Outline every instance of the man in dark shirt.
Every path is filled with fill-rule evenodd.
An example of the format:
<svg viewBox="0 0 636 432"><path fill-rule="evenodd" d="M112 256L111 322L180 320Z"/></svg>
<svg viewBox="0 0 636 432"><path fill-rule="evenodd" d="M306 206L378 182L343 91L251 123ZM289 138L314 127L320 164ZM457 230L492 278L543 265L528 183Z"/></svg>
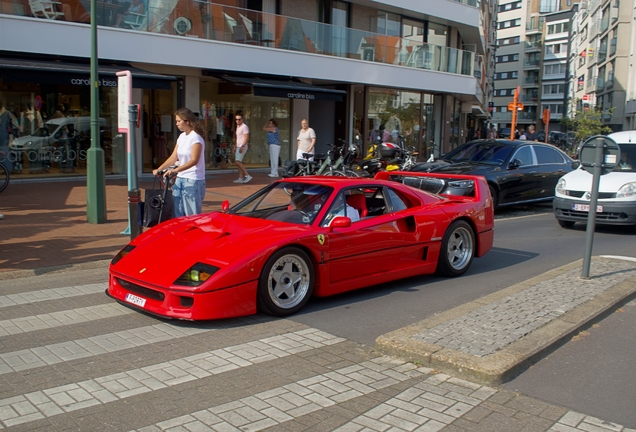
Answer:
<svg viewBox="0 0 636 432"><path fill-rule="evenodd" d="M526 135L527 140L530 141L537 141L537 134L535 131L535 127L532 125L531 124L528 128L528 132Z"/></svg>

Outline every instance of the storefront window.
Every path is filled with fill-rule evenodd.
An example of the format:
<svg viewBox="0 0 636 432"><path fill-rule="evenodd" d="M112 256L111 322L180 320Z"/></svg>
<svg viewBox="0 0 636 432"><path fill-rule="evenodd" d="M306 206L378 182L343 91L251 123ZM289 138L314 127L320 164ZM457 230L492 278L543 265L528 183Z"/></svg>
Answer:
<svg viewBox="0 0 636 432"><path fill-rule="evenodd" d="M176 129L174 116L175 108L174 95L175 93L173 89L166 90L154 89L152 90L145 90L143 96L144 115L143 142L142 150L143 172L149 172L161 165L173 151L177 136L178 129Z"/></svg>
<svg viewBox="0 0 636 432"><path fill-rule="evenodd" d="M62 175L86 175L86 152L91 145L90 91L89 79L79 78L68 79L69 84L44 84L25 82L6 82L0 79L0 101L12 120L11 129L4 128L0 136L0 152L5 164L16 178L45 175L51 176ZM124 158L115 147L116 127L116 105L117 95L115 78L101 78L100 83L100 143L105 153L106 173L125 173Z"/></svg>
<svg viewBox="0 0 636 432"><path fill-rule="evenodd" d="M397 143L402 142L406 145L414 145L417 149L419 145L418 132L420 128L421 93L379 88L370 88L368 94L367 117L368 121L367 130L370 131L367 139L371 144L379 141Z"/></svg>
<svg viewBox="0 0 636 432"><path fill-rule="evenodd" d="M285 98L253 96L251 86L239 86L212 78L206 78L201 81L200 88L200 99L202 103L200 115L206 134L206 167L211 168L225 168L234 155L229 154L235 138L236 123L233 118L238 111L243 113L245 123L250 129L250 148L244 158L244 163L256 166L267 166L269 162L269 150L266 137L267 132L263 131L263 127L271 117L277 122L280 131L281 147L280 157L284 160L291 158L290 136L290 100Z"/></svg>

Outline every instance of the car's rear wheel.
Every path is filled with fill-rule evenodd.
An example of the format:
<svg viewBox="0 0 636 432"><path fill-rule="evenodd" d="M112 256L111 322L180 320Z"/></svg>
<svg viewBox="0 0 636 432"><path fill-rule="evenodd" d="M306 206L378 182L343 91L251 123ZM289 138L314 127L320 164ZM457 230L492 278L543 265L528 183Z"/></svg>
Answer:
<svg viewBox="0 0 636 432"><path fill-rule="evenodd" d="M259 310L275 316L285 316L293 314L302 308L308 301L313 291L314 285L314 270L311 260L305 252L295 247L288 247L275 252L268 260L260 276L257 297Z"/></svg>
<svg viewBox="0 0 636 432"><path fill-rule="evenodd" d="M574 226L575 222L573 221L557 220L558 224L563 228L571 228Z"/></svg>
<svg viewBox="0 0 636 432"><path fill-rule="evenodd" d="M472 263L475 249L475 236L472 228L466 221L460 220L452 223L444 234L437 267L437 273L444 276L453 277L459 276L466 272Z"/></svg>

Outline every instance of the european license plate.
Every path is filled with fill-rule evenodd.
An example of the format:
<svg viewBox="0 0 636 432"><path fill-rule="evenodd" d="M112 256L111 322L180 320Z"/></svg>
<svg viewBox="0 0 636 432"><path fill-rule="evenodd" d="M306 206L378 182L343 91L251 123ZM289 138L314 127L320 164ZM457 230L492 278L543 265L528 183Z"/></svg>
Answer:
<svg viewBox="0 0 636 432"><path fill-rule="evenodd" d="M138 306L143 307L145 306L146 299L140 297L132 294L128 293L125 298L126 301L130 303L134 304Z"/></svg>
<svg viewBox="0 0 636 432"><path fill-rule="evenodd" d="M577 211L582 211L589 212L590 210L590 205L580 204L572 204L572 210ZM600 206L597 206L596 211L598 213L603 212L603 206L598 205Z"/></svg>

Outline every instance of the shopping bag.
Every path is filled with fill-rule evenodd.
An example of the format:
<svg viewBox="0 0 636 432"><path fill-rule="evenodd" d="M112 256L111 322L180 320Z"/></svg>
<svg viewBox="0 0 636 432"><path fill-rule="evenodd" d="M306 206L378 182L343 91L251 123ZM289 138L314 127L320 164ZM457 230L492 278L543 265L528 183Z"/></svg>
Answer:
<svg viewBox="0 0 636 432"><path fill-rule="evenodd" d="M172 193L167 188L161 189L147 189L145 190L143 225L145 227L152 227L172 218L173 208L173 204Z"/></svg>

